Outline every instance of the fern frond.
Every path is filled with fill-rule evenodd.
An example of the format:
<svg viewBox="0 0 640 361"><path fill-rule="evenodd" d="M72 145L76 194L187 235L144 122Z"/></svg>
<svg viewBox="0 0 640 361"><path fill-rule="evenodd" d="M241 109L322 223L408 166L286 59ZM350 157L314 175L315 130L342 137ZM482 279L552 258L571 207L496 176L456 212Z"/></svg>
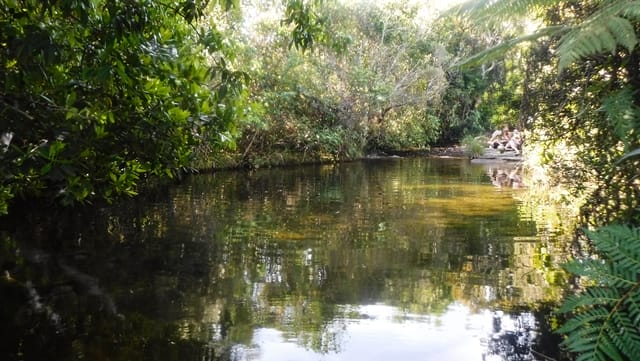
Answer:
<svg viewBox="0 0 640 361"><path fill-rule="evenodd" d="M581 307L598 305L605 306L615 304L620 299L620 295L616 289L601 287L589 288L583 294L570 296L564 301L563 305L560 309L560 312L568 312Z"/></svg>
<svg viewBox="0 0 640 361"><path fill-rule="evenodd" d="M628 308L630 316L632 323L636 325L640 325L640 300L637 300L632 297L629 297L625 302L625 306Z"/></svg>
<svg viewBox="0 0 640 361"><path fill-rule="evenodd" d="M505 41L498 45L482 51L461 61L454 64L453 67L471 67L497 59L503 56L508 51L512 49L519 44L527 42L532 42L544 37L557 35L567 31L569 28L565 26L560 25L556 26L551 26L541 29L534 33L518 37Z"/></svg>
<svg viewBox="0 0 640 361"><path fill-rule="evenodd" d="M604 52L614 52L620 45L631 52L638 43L638 37L632 24L628 19L637 20L640 15L640 1L609 1L599 9L584 22L575 26L573 30L566 34L562 39L558 48L559 60L559 69L561 70L578 59Z"/></svg>
<svg viewBox="0 0 640 361"><path fill-rule="evenodd" d="M596 338L597 337L594 336L590 337L584 337L580 338L580 340L573 344L573 346L575 350L579 350L579 352L584 351L591 351L593 348L592 344L595 342Z"/></svg>
<svg viewBox="0 0 640 361"><path fill-rule="evenodd" d="M614 53L619 44L631 51L637 45L637 39L634 29L630 21L621 17L612 16L606 17L601 16L586 24L576 27L562 38L558 48L559 60L559 69L562 69L579 59L604 52Z"/></svg>
<svg viewBox="0 0 640 361"><path fill-rule="evenodd" d="M628 135L630 131L636 127L638 115L640 115L640 112L634 101L634 91L630 88L627 87L608 96L604 99L602 108L601 109L605 114L607 119L617 138L624 142L629 146L628 141Z"/></svg>
<svg viewBox="0 0 640 361"><path fill-rule="evenodd" d="M575 310L575 315L558 329L558 333L578 335L574 338L568 337L567 342L578 344L582 343L591 336L598 333L598 328L586 327L584 325L590 325L599 324L608 318L608 312L603 308L588 308L590 309Z"/></svg>
<svg viewBox="0 0 640 361"><path fill-rule="evenodd" d="M637 45L638 41L633 24L627 19L622 17L611 17L610 21L607 24L607 28L610 33L614 36L618 44L626 48L627 50L632 51L635 47Z"/></svg>
<svg viewBox="0 0 640 361"><path fill-rule="evenodd" d="M631 320L626 312L618 312L611 315L611 318L615 326L609 334L613 343L625 354L629 354L640 355L640 335L632 330L637 329L637 327Z"/></svg>
<svg viewBox="0 0 640 361"><path fill-rule="evenodd" d="M634 20L640 20L640 1L631 1L626 4L620 12L621 12L622 16Z"/></svg>
<svg viewBox="0 0 640 361"><path fill-rule="evenodd" d="M627 287L634 285L636 282L636 277L633 272L629 272L629 268L620 267L619 265L608 260L600 259L588 259L568 263L563 267L569 272L590 280L596 284L593 286L622 287L620 288Z"/></svg>
<svg viewBox="0 0 640 361"><path fill-rule="evenodd" d="M606 315L600 315L601 317L597 319L592 318L595 322L583 323L580 324L581 329L576 329L573 333L575 337L566 339L563 344L575 352L582 353L578 359L582 358L586 360L622 360L619 349L616 345L619 341L614 339L612 330L609 323L603 321L609 317Z"/></svg>
<svg viewBox="0 0 640 361"><path fill-rule="evenodd" d="M612 225L596 231L585 231L586 235L592 239L597 239L598 249L607 257L613 260L616 264L624 267L628 269L633 269L640 270L640 229L635 229L620 225Z"/></svg>
<svg viewBox="0 0 640 361"><path fill-rule="evenodd" d="M567 269L579 276L588 278L593 284L582 292L567 299L559 311L566 313L571 312L572 316L557 332L568 335L562 344L573 352L578 354L577 360L587 361L602 360L622 360L635 359L640 353L640 228L634 228L618 225L612 225L593 231L585 231L586 235L591 239L595 248L600 253L601 259L577 260L568 265Z"/></svg>
<svg viewBox="0 0 640 361"><path fill-rule="evenodd" d="M475 19L479 22L484 22L488 19L495 19L514 18L527 15L535 10L562 2L558 0L472 0L463 3L453 8L450 12L457 13Z"/></svg>
<svg viewBox="0 0 640 361"><path fill-rule="evenodd" d="M620 351L615 345L615 344L611 339L609 333L606 333L606 328L602 333L597 346L596 351L600 356L601 354L597 351L601 351L606 357L601 358L603 361L608 360L623 361L624 359Z"/></svg>
<svg viewBox="0 0 640 361"><path fill-rule="evenodd" d="M567 25L563 30L564 34L561 38L557 51L559 59L558 66L560 71L577 60L586 57L605 52L615 52L620 46L631 52L638 44L638 37L631 21L640 21L640 1L611 0L602 2L595 12L584 21L577 24ZM542 9L558 4L560 0L482 0L478 1L468 1L444 14L444 15L458 14L473 20L478 24L487 24L494 20L508 18L512 19L528 15L538 9ZM462 62L461 64L477 64L489 58L495 54L504 54L506 50L524 41L534 40L549 33L541 35L537 33L520 38L508 41ZM566 32L567 27L572 30Z"/></svg>

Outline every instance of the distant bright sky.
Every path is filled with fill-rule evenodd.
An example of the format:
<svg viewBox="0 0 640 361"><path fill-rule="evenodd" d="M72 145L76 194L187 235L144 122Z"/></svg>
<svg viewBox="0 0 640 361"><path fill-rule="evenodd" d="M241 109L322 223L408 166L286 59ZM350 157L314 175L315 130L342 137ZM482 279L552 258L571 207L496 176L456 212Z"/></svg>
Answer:
<svg viewBox="0 0 640 361"><path fill-rule="evenodd" d="M409 0L405 2L411 5L418 5L421 10L418 16L428 20L433 18L441 12L446 10L467 0ZM271 11L259 10L257 9L252 0L244 1L242 8L245 15L245 25L250 28L258 22L267 18L276 18L280 16L275 6ZM397 0L337 0L347 4L361 1L382 4L390 2L397 2ZM255 4L260 3L260 1L256 1Z"/></svg>

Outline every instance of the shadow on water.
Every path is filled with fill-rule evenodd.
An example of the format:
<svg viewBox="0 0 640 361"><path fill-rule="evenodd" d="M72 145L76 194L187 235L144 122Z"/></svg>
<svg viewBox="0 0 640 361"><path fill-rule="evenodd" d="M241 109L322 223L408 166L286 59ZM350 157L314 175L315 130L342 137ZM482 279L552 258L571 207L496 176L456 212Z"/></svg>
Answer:
<svg viewBox="0 0 640 361"><path fill-rule="evenodd" d="M366 161L335 165L241 172L222 172L188 178L183 184L151 196L114 207L92 209L51 216L40 210L2 221L0 257L3 273L0 283L0 359L5 360L133 360L377 360L390 359L541 360L547 355L558 358L557 337L550 333L550 311L562 296L563 278L556 264L563 260L563 245L554 230L545 229L524 213L517 199L522 181L512 169L500 170L459 160L432 160L418 158ZM495 183L502 171L511 182Z"/></svg>

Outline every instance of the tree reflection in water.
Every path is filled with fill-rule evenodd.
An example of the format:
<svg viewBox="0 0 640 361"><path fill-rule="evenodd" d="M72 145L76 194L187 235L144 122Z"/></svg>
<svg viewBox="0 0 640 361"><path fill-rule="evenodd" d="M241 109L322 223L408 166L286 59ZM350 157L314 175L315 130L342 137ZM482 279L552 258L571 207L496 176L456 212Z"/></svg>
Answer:
<svg viewBox="0 0 640 361"><path fill-rule="evenodd" d="M531 348L536 338L536 330L538 329L534 315L526 312L515 315L505 315L501 310L493 313L492 321L493 325L492 331L487 341L487 351L483 355L483 361L497 360L530 361L535 359Z"/></svg>
<svg viewBox="0 0 640 361"><path fill-rule="evenodd" d="M142 202L72 214L66 218L29 215L2 228L0 256L4 277L0 278L0 332L0 360L76 359L115 360L267 360L273 347L287 357L295 355L314 360L431 359L473 359L533 360L531 346L542 334L531 313L541 304L554 304L562 294L562 279L555 267L563 258L561 241L530 218L521 218L513 188L495 190L485 167L458 160L398 159L382 161L241 173L227 172L190 178L184 184ZM504 311L497 321L489 310Z"/></svg>

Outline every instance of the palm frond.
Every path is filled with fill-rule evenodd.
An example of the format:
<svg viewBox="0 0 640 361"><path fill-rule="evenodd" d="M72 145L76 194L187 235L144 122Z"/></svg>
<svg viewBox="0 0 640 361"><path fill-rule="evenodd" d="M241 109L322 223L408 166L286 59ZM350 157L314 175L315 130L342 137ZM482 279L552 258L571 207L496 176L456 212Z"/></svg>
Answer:
<svg viewBox="0 0 640 361"><path fill-rule="evenodd" d="M570 263L567 268L570 272L588 279L590 284L584 291L565 300L560 312L571 313L571 317L557 332L568 335L563 343L569 350L578 354L577 360L591 361L596 360L622 360L632 359L640 354L640 331L638 327L640 319L640 283L638 271L640 270L640 229L619 225L612 225L593 231L585 231L600 254L601 258L577 260Z"/></svg>

